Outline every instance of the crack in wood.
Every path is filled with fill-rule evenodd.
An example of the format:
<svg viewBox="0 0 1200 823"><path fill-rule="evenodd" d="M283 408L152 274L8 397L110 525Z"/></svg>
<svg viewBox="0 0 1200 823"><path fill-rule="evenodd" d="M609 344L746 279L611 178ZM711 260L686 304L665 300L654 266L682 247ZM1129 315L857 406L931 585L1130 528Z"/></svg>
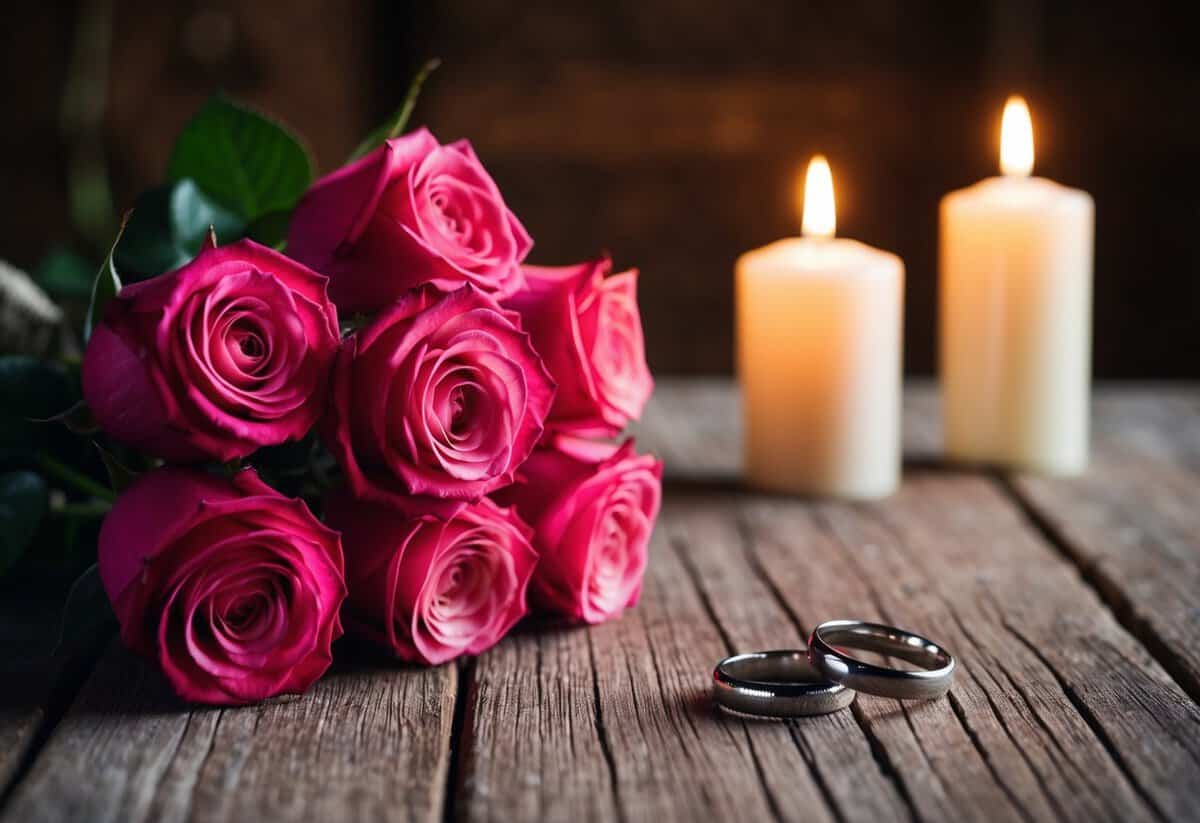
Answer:
<svg viewBox="0 0 1200 823"><path fill-rule="evenodd" d="M1044 775L1033 761L1029 753L1019 741L1000 710L991 691L985 687L982 681L973 670L964 666L960 674L966 674L976 684L988 705L993 716L1015 750L1019 755L1034 778L1044 798L1060 818L1066 817L1066 813L1047 785ZM967 628L957 610L947 602L948 611L959 630L977 650L981 648L977 640ZM1032 713L1032 707L1026 701L1026 705ZM996 683L994 675L991 675L992 682ZM956 712L962 711L961 707L956 707Z"/></svg>
<svg viewBox="0 0 1200 823"><path fill-rule="evenodd" d="M628 820L622 801L616 761L605 725L599 683L599 676L596 662L593 636L589 633L587 637L587 646L592 675L594 718L594 722L600 748L607 767L614 806L619 820L623 823Z"/></svg>
<svg viewBox="0 0 1200 823"><path fill-rule="evenodd" d="M1099 557L1090 558L1080 553L1062 531L1010 477L1000 472L993 472L989 475L993 481L1021 512L1029 524L1041 535L1044 540L1077 569L1082 579L1110 609L1119 624L1140 642L1147 651L1194 701L1200 703L1200 678L1189 663L1165 641L1116 580L1104 570Z"/></svg>
<svg viewBox="0 0 1200 823"><path fill-rule="evenodd" d="M756 551L753 528L746 518L745 512L739 510L735 517L734 524L739 537L743 554L751 571L763 586L767 589L778 606L788 617L802 638L807 638L808 634L800 617L792 608L788 600L763 565ZM910 815L912 821L922 821L921 816L902 776L896 768L882 742L870 727L869 722L856 702L850 706L853 718L866 739L873 757L883 777L891 783Z"/></svg>
<svg viewBox="0 0 1200 823"><path fill-rule="evenodd" d="M1200 455L1200 429L1188 420L1187 443L1162 428L1179 424L1180 410L1166 410L1102 435L1099 474L1064 482L956 470L928 461L906 462L907 480L895 499L864 505L767 498L743 488L724 450L735 442L719 420L704 429L659 425L659 438L674 437L667 498L686 515L686 539L658 542L641 608L616 623L567 636L513 637L478 661L418 672L401 667L331 674L303 698L209 715L165 700L165 685L122 653L57 679L45 713L5 726L22 750L0 792L0 820L183 818L230 820L261 814L326 820L335 811L455 820L491 815L629 819L694 817L708 804L721 815L787 819L806 813L839 822L1008 815L1016 819L1182 819L1192 814L1200 754L1200 671L1186 589L1200 568L1192 559L1194 480L1174 470L1173 443ZM789 643L806 632L802 611L835 611L843 601L919 625L949 625L968 653L946 709L930 706L879 713L883 705L862 699L849 714L758 728L732 718L710 718L700 707L700 672L707 657L784 629ZM714 391L729 399L728 384L715 383L680 394L687 408L703 406ZM320 786L329 769L352 769L352 779ZM1128 520L1134 537L1106 534ZM761 598L730 606L731 592Z"/></svg>
<svg viewBox="0 0 1200 823"><path fill-rule="evenodd" d="M97 639L94 648L62 662L57 670L45 673L51 684L37 724L13 770L0 790L0 818L2 818L13 794L32 768L49 740L80 694L105 650L111 644L114 634Z"/></svg>
<svg viewBox="0 0 1200 823"><path fill-rule="evenodd" d="M973 729L967 717L966 712L960 701L953 692L946 694L951 709L957 719L991 774L994 781L1000 786L1020 815L1026 820L1034 820L1033 815L1025 806L1014 792L1000 776L978 733Z"/></svg>
<svg viewBox="0 0 1200 823"><path fill-rule="evenodd" d="M452 719L449 737L446 775L442 797L443 819L447 823L454 823L462 815L458 807L462 784L466 778L464 766L472 750L473 742L473 732L470 720L473 713L476 694L476 680L475 675L477 662L475 658L468 658L455 664L456 689Z"/></svg>
<svg viewBox="0 0 1200 823"><path fill-rule="evenodd" d="M720 620L707 590L702 584L700 575L688 553L686 544L680 539L673 537L668 541L689 578L703 608L711 623L721 637L727 656L736 653L736 648L728 632ZM775 820L781 821L786 819L778 799L768 783L765 771L752 737L749 724L744 721L735 721L741 723L755 771L769 807ZM826 798L836 819L843 820L831 798L826 793Z"/></svg>
<svg viewBox="0 0 1200 823"><path fill-rule="evenodd" d="M1021 801L1014 790L1001 777L979 736L969 723L963 706L952 690L947 696L952 710L993 780L1005 795L1019 815L1026 819L1032 819L1031 813ZM1023 749L1012 736L986 689L980 687L991 709L1044 792L1045 784ZM851 561L859 570L869 594L877 610L890 623L890 618L877 589L867 580L866 573L852 551L846 553L851 556ZM938 599L976 650L983 648L967 629L951 602L940 590L935 588ZM891 535L897 546L907 546L904 536L886 517L879 516L873 519ZM907 708L901 702L901 708L916 740L932 771L936 771L911 721ZM825 516L817 515L831 535L840 539L835 526ZM969 671L961 659L957 677ZM919 562L919 558L915 559L908 555L910 562ZM1053 798L1047 796L1048 802L1054 803ZM972 680L978 684L978 680L971 674Z"/></svg>
<svg viewBox="0 0 1200 823"><path fill-rule="evenodd" d="M1159 819L1164 822L1170 819L1132 772L1124 758L1116 747L1098 719L1087 704L1082 700L1074 688L1044 655L1039 648L1018 629L1006 620L1002 620L1002 625L1040 661L1057 681L1064 694L1107 752L1115 764L1141 798Z"/></svg>

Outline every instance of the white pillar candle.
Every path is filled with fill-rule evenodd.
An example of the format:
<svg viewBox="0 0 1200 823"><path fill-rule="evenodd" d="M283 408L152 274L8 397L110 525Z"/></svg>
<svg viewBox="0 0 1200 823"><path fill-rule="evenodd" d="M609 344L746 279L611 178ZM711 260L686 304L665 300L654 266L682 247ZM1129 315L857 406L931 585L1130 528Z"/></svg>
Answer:
<svg viewBox="0 0 1200 823"><path fill-rule="evenodd" d="M899 257L851 240L834 238L835 216L831 174L823 156L810 162L805 186L803 237L786 239L742 255L736 264L737 356L745 426L745 478L751 486L786 493L866 499L882 497L896 490L900 471L900 428L901 340L904 266Z"/></svg>
<svg viewBox="0 0 1200 823"><path fill-rule="evenodd" d="M946 452L951 459L1026 468L1054 474L1073 474L1084 470L1087 460L1092 297L1093 201L1088 194L1030 174L1033 167L1033 136L1028 110L1021 98L1009 98L1002 122L1001 159L1002 175L949 194L941 202L940 261L940 369Z"/></svg>

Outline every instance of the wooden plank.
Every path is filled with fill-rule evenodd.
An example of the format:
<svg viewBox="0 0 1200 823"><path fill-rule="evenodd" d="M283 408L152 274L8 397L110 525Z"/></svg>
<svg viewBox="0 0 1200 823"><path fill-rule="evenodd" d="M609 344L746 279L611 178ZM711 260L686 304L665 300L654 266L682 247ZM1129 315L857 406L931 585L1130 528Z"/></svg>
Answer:
<svg viewBox="0 0 1200 823"><path fill-rule="evenodd" d="M60 643L62 602L58 592L48 592L31 585L11 582L0 595L0 800L7 796L41 742L67 707L92 667L100 649L106 645L111 633L105 625L74 627L67 643Z"/></svg>
<svg viewBox="0 0 1200 823"><path fill-rule="evenodd" d="M804 648L805 638L760 574L756 574L740 512L742 503L728 495L678 495L665 511L660 528L667 532L669 543L699 593L711 619L718 625L727 654L757 649ZM784 817L802 817L802 798L791 796L797 772L809 772L839 821L870 821L904 819L914 814L910 802L886 765L876 759L871 742L850 711L785 722L747 722L747 742L757 755L765 781L780 808L794 810ZM796 748L786 745L790 736Z"/></svg>
<svg viewBox="0 0 1200 823"><path fill-rule="evenodd" d="M543 819L580 821L613 819L619 815L608 756L597 719L590 639L587 629L539 629L518 633L481 657L474 668L463 739L459 742L461 779L456 802L465 819L506 821Z"/></svg>
<svg viewBox="0 0 1200 823"><path fill-rule="evenodd" d="M929 390L909 391L905 439L914 455L900 495L876 505L854 505L751 495L739 490L735 396L728 381L663 382L639 433L641 448L656 450L669 461L668 495L641 606L618 622L586 630L538 627L519 633L464 669L462 737L450 746L459 673L452 667L424 671L350 662L306 695L239 710L188 710L173 701L160 677L116 647L109 652L3 809L0 820L198 820L462 817L466 819L889 819L1158 820L1195 817L1192 786L1200 785L1200 710L1115 618L1029 520L994 478L928 468L936 437ZM714 712L708 698L710 667L732 649L797 645L814 620L842 616L886 619L942 639L961 656L960 676L949 700L911 705L863 697L852 712L785 723L746 721ZM1143 483L1168 490L1151 496L1163 522L1152 535L1167 549L1186 555L1188 481L1200 460L1200 434L1188 426L1164 435L1163 424L1182 412L1149 403L1123 425L1122 459L1141 454ZM459 794L444 796L450 778Z"/></svg>
<svg viewBox="0 0 1200 823"><path fill-rule="evenodd" d="M1196 728L1196 708L1079 581L1071 565L1060 560L993 481L936 470L939 435L936 392L930 383L912 380L905 399L906 483L900 495L876 507L744 498L743 528L752 544L752 559L800 628L832 615L884 616L939 635L964 656L963 673L949 703L881 711L871 699L859 703L858 714L921 816L1003 816L1136 819L1185 813L1188 782L1197 779L1196 735L1183 730ZM729 382L716 379L700 383L663 381L642 434L645 447L660 448L675 464L676 489L706 486L692 478L717 478L722 490L737 486L737 398ZM1098 439L1116 427L1145 449L1194 469L1200 464L1200 428L1180 424L1180 415L1196 413L1192 391L1150 393L1100 390ZM1141 478L1144 487L1173 489L1175 497L1157 496L1178 517L1195 509L1181 504L1196 488L1177 473L1171 482ZM706 498L688 518L705 524L690 530L701 535L723 533L712 519L721 502ZM1162 554L1145 567L1144 581L1153 587L1167 570L1190 568ZM700 438L677 421L693 418L701 407L710 433ZM703 586L730 587L729 576L711 568L697 576ZM1186 542L1177 534L1167 545L1194 553L1195 539ZM750 616L736 615L721 623L739 626ZM995 787L1006 795L996 803Z"/></svg>
<svg viewBox="0 0 1200 823"><path fill-rule="evenodd" d="M757 564L797 622L839 617L879 618L926 633L945 643L959 655L961 669L949 700L912 705L864 698L857 703L860 718L923 817L956 819L1006 816L1033 819L1182 819L1195 814L1194 787L1200 784L1200 711L1081 581L1074 568L1047 546L992 481L971 475L923 471L910 473L898 495L880 504L804 503L782 499L749 500L744 516Z"/></svg>
<svg viewBox="0 0 1200 823"><path fill-rule="evenodd" d="M55 683L58 666L53 664L37 667L32 671L11 665L0 665L0 790L5 790L18 773L47 717L51 692ZM54 609L44 602L18 598L10 591L5 591L0 623L0 648L6 661L35 658L53 644Z"/></svg>
<svg viewBox="0 0 1200 823"><path fill-rule="evenodd" d="M631 434L637 438L640 449L653 452L663 460L665 476L669 482L717 484L736 484L740 473L742 428L738 396L729 378L713 377L709 378L661 378L656 381L656 388L640 421L631 427Z"/></svg>
<svg viewBox="0 0 1200 823"><path fill-rule="evenodd" d="M682 564L669 546L666 529L656 529L650 562L641 603L631 614L591 630L598 710L616 776L616 793L626 820L678 821L787 818L799 815L818 821L835 818L812 775L803 767L794 742L779 728L770 727L749 746L746 725L713 709L710 698L711 670L716 661L725 655L728 647L709 617ZM795 766L784 782L763 766L786 755ZM762 753L774 747L776 755Z"/></svg>
<svg viewBox="0 0 1200 823"><path fill-rule="evenodd" d="M305 696L281 699L242 709L186 709L171 695L163 678L114 643L0 815L6 821L276 820L319 821L348 818L428 820L441 818L457 678L454 667L420 670L388 666L346 665L324 678Z"/></svg>
<svg viewBox="0 0 1200 823"><path fill-rule="evenodd" d="M640 422L630 428L642 449L653 451L663 459L667 481L691 485L736 487L740 485L742 429L740 398L736 385L730 378L713 376L701 378L666 377L656 380L656 389ZM906 381L902 417L905 462L911 465L923 465L938 462L941 436L935 385L929 379L910 379Z"/></svg>
<svg viewBox="0 0 1200 823"><path fill-rule="evenodd" d="M1140 640L1193 698L1200 701L1200 609L1195 605L1200 583L1200 390L1194 385L1147 384L1139 385L1102 385L1095 390L1093 460L1088 472L1081 478L1052 478L1020 473L1004 481L1049 540L1072 559L1126 628ZM701 380L662 380L639 433L645 442L664 453L670 477L682 479L709 478L735 487L738 482L740 433L736 390L726 378ZM928 380L909 380L905 393L904 422L905 455L908 467L940 464L940 423L936 386ZM698 429L689 422L698 415Z"/></svg>
<svg viewBox="0 0 1200 823"><path fill-rule="evenodd" d="M479 659L467 737L462 806L468 819L641 820L674 821L790 818L800 813L812 820L835 820L816 781L804 767L800 750L785 725L768 725L749 734L744 722L716 712L709 702L710 671L727 647L669 543L665 528L655 533L642 603L618 621L587 629L541 631L512 638Z"/></svg>
<svg viewBox="0 0 1200 823"><path fill-rule="evenodd" d="M1139 638L1194 699L1200 700L1200 465L1200 389L1117 390L1100 394L1095 405L1095 434L1091 466L1083 477L1064 479L1023 474L1013 477L1010 484L1045 531L1069 554L1123 622Z"/></svg>

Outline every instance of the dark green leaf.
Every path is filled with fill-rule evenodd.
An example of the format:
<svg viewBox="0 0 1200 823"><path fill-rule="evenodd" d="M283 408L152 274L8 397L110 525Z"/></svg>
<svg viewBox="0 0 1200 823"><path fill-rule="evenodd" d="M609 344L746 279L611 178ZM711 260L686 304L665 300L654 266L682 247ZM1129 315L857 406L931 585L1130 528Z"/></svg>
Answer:
<svg viewBox="0 0 1200 823"><path fill-rule="evenodd" d="M306 149L294 135L278 123L250 109L218 95L210 99L188 124L177 140L169 164L169 178L173 180L192 178L205 193L249 223L273 212L290 211L313 179L312 164Z"/></svg>
<svg viewBox="0 0 1200 823"><path fill-rule="evenodd" d="M211 231L223 242L231 242L241 237L245 230L245 222L236 214L222 207L204 194L192 179L184 179L176 183L170 197L170 222L173 238L177 248L185 254L189 260L197 254Z"/></svg>
<svg viewBox="0 0 1200 823"><path fill-rule="evenodd" d="M170 197L173 186L167 184L147 190L139 196L116 250L115 257L116 263L128 282L135 282L175 268L188 261L175 244L170 225Z"/></svg>
<svg viewBox="0 0 1200 823"><path fill-rule="evenodd" d="M257 220L249 227L247 234L256 241L282 252L285 246L291 216L290 212L276 212L265 215Z"/></svg>
<svg viewBox="0 0 1200 823"><path fill-rule="evenodd" d="M80 400L65 410L49 417L39 418L30 418L31 422L40 423L60 423L73 433L84 435L99 432L99 426L91 412L90 408L84 400Z"/></svg>
<svg viewBox="0 0 1200 823"><path fill-rule="evenodd" d="M83 337L86 342L90 338L93 328L102 318L104 310L110 300L120 291L121 281L114 264L114 254L130 218L128 211L123 218L121 226L110 250L96 275L92 288L89 307L84 319Z"/></svg>
<svg viewBox="0 0 1200 823"><path fill-rule="evenodd" d="M50 418L73 406L80 399L71 380L61 366L31 356L11 355L0 357L0 456L27 455L42 446L50 433L49 428L33 421Z"/></svg>
<svg viewBox="0 0 1200 823"><path fill-rule="evenodd" d="M371 323L374 316L359 312L357 312L349 317L342 318L340 322L340 334L345 337L359 331Z"/></svg>
<svg viewBox="0 0 1200 823"><path fill-rule="evenodd" d="M93 564L78 577L71 586L63 606L58 640L52 653L58 652L69 642L77 646L93 643L101 638L109 635L115 627L116 619L101 580L97 564Z"/></svg>
<svg viewBox="0 0 1200 823"><path fill-rule="evenodd" d="M94 650L111 636L117 626L115 615L102 584L97 564L93 563L75 579L67 593L60 612L55 633L47 649L30 655L11 657L0 662L0 672L10 673L36 670L51 663L56 656Z"/></svg>
<svg viewBox="0 0 1200 823"><path fill-rule="evenodd" d="M431 59L422 66L412 80L403 102L393 115L369 134L352 153L347 162L352 162L359 159L379 147L387 140L397 137L403 133L414 109L422 87L428 76L441 65L439 59Z"/></svg>
<svg viewBox="0 0 1200 823"><path fill-rule="evenodd" d="M0 475L0 574L7 570L25 551L31 542L39 524L46 511L48 503L48 489L45 480L35 472L17 471Z"/></svg>
<svg viewBox="0 0 1200 823"><path fill-rule="evenodd" d="M98 443L93 443L107 472L113 491L119 494L123 491L138 478L139 474L123 465L118 458Z"/></svg>
<svg viewBox="0 0 1200 823"><path fill-rule="evenodd" d="M50 296L61 299L85 300L89 298L97 265L81 256L62 248L52 250L43 257L33 272L33 278Z"/></svg>
<svg viewBox="0 0 1200 823"><path fill-rule="evenodd" d="M301 474L307 471L310 459L316 446L316 436L310 435L298 441L290 441L277 445L261 448L248 458L247 462L261 473L280 474Z"/></svg>
<svg viewBox="0 0 1200 823"><path fill-rule="evenodd" d="M202 192L193 180L185 179L148 190L139 197L132 216L116 252L116 263L128 283L145 279L177 268L191 261L199 251L211 226L226 243L238 239L244 234L245 225L241 218L222 207Z"/></svg>

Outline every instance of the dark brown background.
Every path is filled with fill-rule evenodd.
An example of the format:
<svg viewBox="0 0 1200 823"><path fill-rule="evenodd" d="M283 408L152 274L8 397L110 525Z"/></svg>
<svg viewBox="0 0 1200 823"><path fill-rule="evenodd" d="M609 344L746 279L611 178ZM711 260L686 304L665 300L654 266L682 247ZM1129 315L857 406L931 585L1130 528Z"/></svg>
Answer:
<svg viewBox="0 0 1200 823"><path fill-rule="evenodd" d="M107 2L6 5L0 36L4 112L0 256L30 266L51 243L84 244L67 217L67 158L98 157L108 165L118 208L162 175L173 136L207 94L219 87L280 116L308 137L323 171L337 165L367 128L399 102L412 69L428 55L445 59L417 112L444 139L469 136L537 241L536 262L568 262L609 248L620 265L638 265L651 362L657 372L718 372L731 368L731 265L738 252L797 231L792 179L815 150L831 158L838 194L839 232L899 253L908 265L906 361L910 372L929 373L935 364L936 206L941 194L994 172L1000 106L1011 89L1026 93L1034 111L1038 172L1092 192L1097 204L1095 361L1098 375L1128 377L1200 377L1200 66L1188 4L1008 1L935 3L894 0L706 2L699 0L460 0L425 2L115 2L111 54L84 48L88 78L107 95L85 120L63 126L59 112L69 61L80 52L79 20L102 19Z"/></svg>

